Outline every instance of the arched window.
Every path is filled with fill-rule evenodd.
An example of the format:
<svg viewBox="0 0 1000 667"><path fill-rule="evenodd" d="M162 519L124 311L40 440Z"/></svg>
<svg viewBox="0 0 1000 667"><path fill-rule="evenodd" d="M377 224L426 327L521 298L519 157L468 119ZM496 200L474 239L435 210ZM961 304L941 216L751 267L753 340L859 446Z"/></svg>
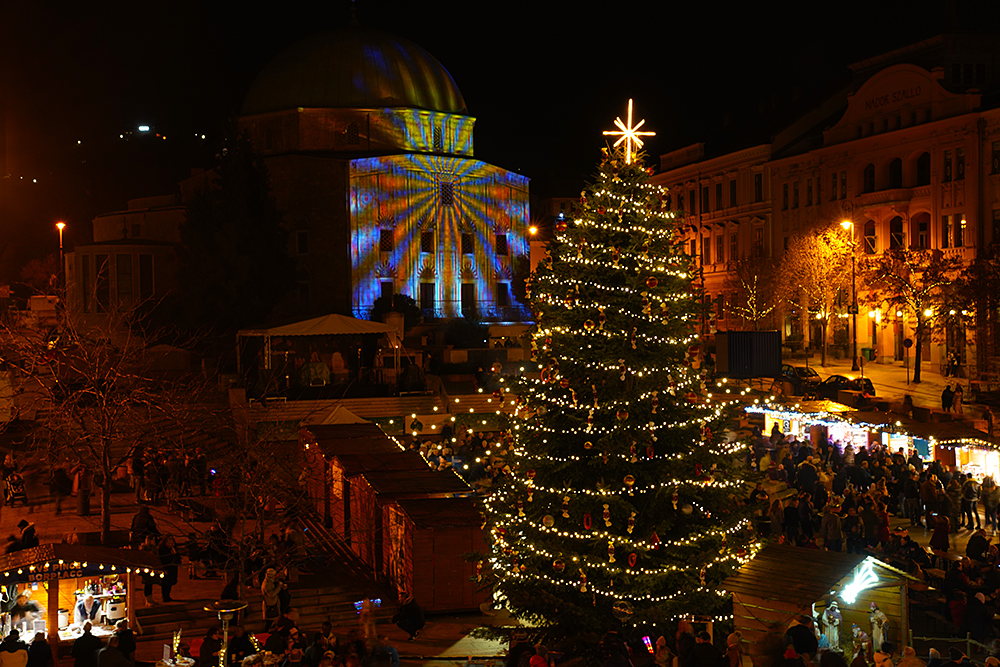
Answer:
<svg viewBox="0 0 1000 667"><path fill-rule="evenodd" d="M877 247L876 226L874 221L869 220L865 223L864 230L864 234L865 252L868 254L875 254L877 251Z"/></svg>
<svg viewBox="0 0 1000 667"><path fill-rule="evenodd" d="M890 243L889 244L889 249L897 249L905 247L905 239L903 227L903 219L899 216L892 218L889 224Z"/></svg>
<svg viewBox="0 0 1000 667"><path fill-rule="evenodd" d="M865 168L863 174L863 186L862 193L870 193L875 191L875 168L874 164L869 163Z"/></svg>
<svg viewBox="0 0 1000 667"><path fill-rule="evenodd" d="M888 174L889 176L888 185L889 189L902 188L902 161L899 157L890 162L889 167Z"/></svg>
<svg viewBox="0 0 1000 667"><path fill-rule="evenodd" d="M929 249L930 245L929 240L930 214L926 212L922 212L911 217L910 231L911 245L917 249Z"/></svg>
<svg viewBox="0 0 1000 667"><path fill-rule="evenodd" d="M930 185L930 176L931 158L929 152L925 152L917 158L917 186Z"/></svg>

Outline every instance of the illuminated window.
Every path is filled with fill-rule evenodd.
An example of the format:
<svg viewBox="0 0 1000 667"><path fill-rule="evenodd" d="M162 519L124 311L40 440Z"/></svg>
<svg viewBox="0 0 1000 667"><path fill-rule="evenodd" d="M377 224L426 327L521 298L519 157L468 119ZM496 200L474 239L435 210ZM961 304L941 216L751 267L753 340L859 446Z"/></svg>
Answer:
<svg viewBox="0 0 1000 667"><path fill-rule="evenodd" d="M356 145L360 144L359 129L356 123L350 122L345 131L345 143L349 145Z"/></svg>
<svg viewBox="0 0 1000 667"><path fill-rule="evenodd" d="M379 229L379 252L394 252L394 232L390 229Z"/></svg>
<svg viewBox="0 0 1000 667"><path fill-rule="evenodd" d="M442 206L454 206L454 184L450 181L440 183L440 202Z"/></svg>
<svg viewBox="0 0 1000 667"><path fill-rule="evenodd" d="M474 254L475 250L473 235L470 233L461 233L461 250L463 255L470 255Z"/></svg>
<svg viewBox="0 0 1000 667"><path fill-rule="evenodd" d="M421 234L421 252L430 254L435 252L435 236L433 231L423 231Z"/></svg>
<svg viewBox="0 0 1000 667"><path fill-rule="evenodd" d="M712 264L711 257L711 241L710 237L702 237L702 264L705 266Z"/></svg>
<svg viewBox="0 0 1000 667"><path fill-rule="evenodd" d="M763 202L763 193L762 174L758 173L754 175L754 188L755 202L758 203Z"/></svg>
<svg viewBox="0 0 1000 667"><path fill-rule="evenodd" d="M956 180L964 180L965 174L965 153L964 148L958 148L956 151L955 176Z"/></svg>
<svg viewBox="0 0 1000 667"><path fill-rule="evenodd" d="M296 253L299 255L306 255L309 251L309 236L308 231L300 230L295 233L296 249Z"/></svg>
<svg viewBox="0 0 1000 667"><path fill-rule="evenodd" d="M870 220L865 223L864 232L865 252L868 254L875 254L877 251L877 242L875 222Z"/></svg>
<svg viewBox="0 0 1000 667"><path fill-rule="evenodd" d="M930 215L926 211L913 216L911 219L911 236L914 240L914 246L918 249L929 249L929 229Z"/></svg>
<svg viewBox="0 0 1000 667"><path fill-rule="evenodd" d="M905 247L905 239L903 229L903 219L899 216L894 216L889 223L890 243L890 249L899 249Z"/></svg>
<svg viewBox="0 0 1000 667"><path fill-rule="evenodd" d="M441 128L435 127L433 131L433 150L436 152L443 152L443 134Z"/></svg>
<svg viewBox="0 0 1000 667"><path fill-rule="evenodd" d="M496 243L495 248L497 256L505 256L509 254L507 238L507 234L496 234Z"/></svg>
<svg viewBox="0 0 1000 667"><path fill-rule="evenodd" d="M944 153L944 159L942 181L945 182L950 182L952 179L952 151L946 150Z"/></svg>
<svg viewBox="0 0 1000 667"><path fill-rule="evenodd" d="M725 251L724 244L725 240L724 235L720 235L716 237L716 263L725 263Z"/></svg>
<svg viewBox="0 0 1000 667"><path fill-rule="evenodd" d="M956 221L955 227L954 246L956 247L960 247L964 246L964 240L967 226L967 222L965 214L955 215Z"/></svg>

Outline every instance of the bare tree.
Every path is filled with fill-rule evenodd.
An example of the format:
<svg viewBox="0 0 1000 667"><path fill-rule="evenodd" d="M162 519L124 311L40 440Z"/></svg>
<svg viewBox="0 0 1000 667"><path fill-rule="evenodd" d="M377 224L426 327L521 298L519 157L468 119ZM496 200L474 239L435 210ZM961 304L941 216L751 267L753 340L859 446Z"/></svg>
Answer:
<svg viewBox="0 0 1000 667"><path fill-rule="evenodd" d="M189 407L204 394L204 383L200 376L181 372L157 373L158 362L178 348L151 345L136 326L124 315L110 314L104 327L86 328L75 318L65 313L59 326L48 332L11 325L0 328L0 361L14 374L23 405L30 404L35 412L33 451L48 465L70 464L80 477L81 493L88 493L91 480L100 491L102 541L109 538L111 526L111 492L119 473L140 443L162 447L164 433L206 428L206 424L190 424Z"/></svg>
<svg viewBox="0 0 1000 667"><path fill-rule="evenodd" d="M866 257L860 268L863 282L867 290L867 301L875 307L887 304L890 310L901 310L914 316L916 321L914 333L916 348L913 381L918 384L921 380L922 342L929 333L940 315L948 308L945 302L961 271L962 263L957 258L947 257L939 250L924 250L892 249L880 254Z"/></svg>
<svg viewBox="0 0 1000 667"><path fill-rule="evenodd" d="M849 285L852 246L850 240L839 225L832 225L803 232L790 238L779 269L776 290L778 299L803 308L806 313L814 313L821 326L822 335L821 350L821 366L826 364L829 323L840 291Z"/></svg>
<svg viewBox="0 0 1000 667"><path fill-rule="evenodd" d="M735 294L736 298L729 303L729 311L744 321L744 326L757 331L763 322L775 311L777 304L774 291L777 274L775 262L759 253L735 260L726 280L726 287L729 292Z"/></svg>

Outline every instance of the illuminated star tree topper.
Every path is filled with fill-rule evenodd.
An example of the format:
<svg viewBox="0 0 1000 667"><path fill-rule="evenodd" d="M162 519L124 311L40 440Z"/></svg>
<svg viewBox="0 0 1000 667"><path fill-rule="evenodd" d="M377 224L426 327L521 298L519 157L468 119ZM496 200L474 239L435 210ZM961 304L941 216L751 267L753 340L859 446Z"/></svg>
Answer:
<svg viewBox="0 0 1000 667"><path fill-rule="evenodd" d="M616 148L624 142L625 144L625 154L626 164L630 164L634 157L643 146L643 141L638 137L643 136L655 136L655 132L647 131L639 131L646 120L641 120L633 127L632 120L633 100L629 99L628 106L627 123L623 122L619 116L615 120L615 125L620 129L617 131L604 131L602 135L609 136L617 136L620 138L613 144ZM636 149L633 151L633 144Z"/></svg>

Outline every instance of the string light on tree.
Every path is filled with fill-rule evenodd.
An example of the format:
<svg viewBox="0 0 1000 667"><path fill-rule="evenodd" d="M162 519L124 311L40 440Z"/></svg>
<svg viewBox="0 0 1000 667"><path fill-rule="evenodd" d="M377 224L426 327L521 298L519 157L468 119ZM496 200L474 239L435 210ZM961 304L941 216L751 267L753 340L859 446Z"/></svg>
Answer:
<svg viewBox="0 0 1000 667"><path fill-rule="evenodd" d="M507 429L512 445L505 463L510 473L497 477L483 506L492 543L482 577L515 616L525 620L546 643L611 629L690 614L715 616L722 601L718 584L757 551L752 528L742 504L746 482L740 444L722 439L733 397L708 385L700 359L701 340L695 328L701 308L700 269L679 243L678 219L665 207L666 193L651 182L641 154L642 123L633 126L630 102L627 122L617 121L619 141L605 150L593 183L582 192L578 209L559 226L528 286L536 324L530 333L532 354L541 371L536 378L506 378L518 408Z"/></svg>

